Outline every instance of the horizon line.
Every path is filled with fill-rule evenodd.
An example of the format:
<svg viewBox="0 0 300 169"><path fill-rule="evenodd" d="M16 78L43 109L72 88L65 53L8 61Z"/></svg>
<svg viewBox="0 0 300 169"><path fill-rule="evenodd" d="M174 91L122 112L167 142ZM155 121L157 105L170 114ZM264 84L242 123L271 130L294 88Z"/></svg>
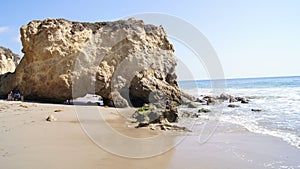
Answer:
<svg viewBox="0 0 300 169"><path fill-rule="evenodd" d="M207 79L186 79L180 80L180 79L177 81L198 81L196 80L205 81L221 80L230 80L245 79L258 79L262 78L260 79L265 78L281 78L296 77L300 77L300 75L282 75L278 76L263 76L253 77L255 76L251 77L232 77L226 78L226 77L223 79L211 79L205 78Z"/></svg>

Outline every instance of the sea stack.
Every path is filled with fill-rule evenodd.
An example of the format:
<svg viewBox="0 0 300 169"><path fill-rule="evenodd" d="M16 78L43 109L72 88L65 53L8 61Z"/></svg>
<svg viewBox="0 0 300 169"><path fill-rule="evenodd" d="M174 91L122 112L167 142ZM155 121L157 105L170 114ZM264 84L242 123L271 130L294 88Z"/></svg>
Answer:
<svg viewBox="0 0 300 169"><path fill-rule="evenodd" d="M98 22L94 23L78 22L74 22L63 19L47 19L42 21L36 20L32 21L26 25L22 26L20 30L24 56L16 69L15 73L8 78L2 78L1 83L6 85L0 87L0 95L5 95L11 90L15 88L19 89L26 99L39 101L58 102L83 96L88 93L93 93L101 95L106 105L119 107L134 106L141 106L145 103L149 103L163 101L171 101L180 102L181 98L181 92L177 85L175 69L177 63L174 54L174 47L168 40L165 32L162 26L157 26L145 23L141 20L131 18L127 20L121 20L113 22Z"/></svg>

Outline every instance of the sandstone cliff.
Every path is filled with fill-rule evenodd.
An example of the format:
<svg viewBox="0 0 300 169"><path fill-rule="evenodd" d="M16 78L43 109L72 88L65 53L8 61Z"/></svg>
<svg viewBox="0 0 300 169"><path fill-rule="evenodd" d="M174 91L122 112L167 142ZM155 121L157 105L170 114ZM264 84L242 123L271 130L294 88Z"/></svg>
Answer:
<svg viewBox="0 0 300 169"><path fill-rule="evenodd" d="M0 46L0 75L4 74L8 72L14 72L18 63L19 58L20 59L18 55L13 53L11 50Z"/></svg>
<svg viewBox="0 0 300 169"><path fill-rule="evenodd" d="M82 96L88 93L95 93L102 96L106 104L121 107L125 107L129 105L139 106L145 103L170 100L179 102L181 98L181 93L177 85L175 72L176 60L174 56L174 49L168 40L166 34L161 26L157 26L146 24L140 20L131 19L112 22L99 22L95 23L73 22L62 19L47 19L43 21L32 21L26 25L22 26L20 30L24 56L17 68L15 73L1 79L0 95L6 95L8 91L14 88L18 88L24 95L26 99L42 101L58 102Z"/></svg>

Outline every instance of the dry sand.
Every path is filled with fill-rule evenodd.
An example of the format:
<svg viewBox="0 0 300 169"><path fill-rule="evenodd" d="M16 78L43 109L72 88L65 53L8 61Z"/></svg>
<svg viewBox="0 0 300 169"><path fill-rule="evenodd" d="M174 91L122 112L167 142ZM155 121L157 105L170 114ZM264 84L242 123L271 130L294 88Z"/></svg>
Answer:
<svg viewBox="0 0 300 169"><path fill-rule="evenodd" d="M118 110L118 109L87 106L79 106L51 104L29 103L0 101L0 169L7 169L113 169L164 169L168 168L173 169L181 169L185 168L192 169L236 169L275 168L300 168L300 150L275 137L251 133L239 126L226 123L220 124L220 126L211 138L206 142L202 144L197 142L198 136L194 133L188 133L181 143L165 153L149 158L138 159L122 157L109 152L109 148L97 145L97 139L104 144L111 142L111 145L117 145L110 148L118 150L118 145L127 150L129 155L143 154L143 152L156 152L161 149L163 153L167 146L169 146L176 142L178 138L182 138L183 133L166 133L159 131L152 131L145 128L135 129L132 124L124 119L119 114L126 116L133 110ZM155 141L148 144L144 148L137 144L133 145L124 139L119 140L112 136L114 132L122 136L138 142L143 138L153 140L160 138L161 135L166 135L164 142ZM100 119L88 119L93 116L78 116L84 127L82 127L79 122L77 116L79 112L88 114L91 109L97 109L102 115ZM58 121L50 122L44 121L51 113ZM99 128L99 124L112 126L112 133L108 130ZM87 136L86 129L91 130L87 133L95 136L96 141ZM131 151L131 149L139 149L139 152ZM55 110L61 110L56 113Z"/></svg>

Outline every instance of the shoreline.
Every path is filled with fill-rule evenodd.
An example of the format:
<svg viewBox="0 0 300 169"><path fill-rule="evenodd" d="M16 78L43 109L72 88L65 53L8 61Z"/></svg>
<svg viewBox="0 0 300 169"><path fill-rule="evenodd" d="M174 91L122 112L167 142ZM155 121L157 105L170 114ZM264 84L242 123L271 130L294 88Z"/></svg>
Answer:
<svg viewBox="0 0 300 169"><path fill-rule="evenodd" d="M293 146L278 138L266 135L253 133L240 126L228 123L220 122L219 126L211 138L203 144L197 143L198 135L192 134L187 134L182 142L170 150L154 157L141 159L135 159L122 157L109 153L98 146L87 136L79 122L75 111L73 105L45 104L26 102L9 102L0 100L0 117L1 121L0 138L0 168L74 168L139 168L204 168L208 169L219 168L229 168L233 169L238 168L282 168L286 167L295 168L300 168L300 163L298 159L300 153L300 149ZM123 121L115 108L107 108L92 106L94 108L98 108L105 114L105 118L110 125L118 132L134 138L151 138L161 134L161 131L152 131L147 128L133 128L130 123ZM49 123L45 120L52 113L58 120ZM109 135L104 138L109 141L113 141ZM160 144L154 144L159 148ZM89 125L94 122L88 121ZM58 112L53 112L56 110L62 110ZM84 106L80 108L88 108ZM101 131L96 131L102 134Z"/></svg>
<svg viewBox="0 0 300 169"><path fill-rule="evenodd" d="M249 132L261 135L269 136L272 137L277 138L285 142L289 145L294 147L298 149L300 149L300 144L293 143L292 141L286 138L281 135L278 134L278 131L266 131L268 130L262 131L253 131L255 130L250 128L252 127L243 126L245 125L239 123L231 122L225 120L222 122L230 123L234 125L237 125L241 127L242 128L244 128ZM281 133L283 133L282 131Z"/></svg>

